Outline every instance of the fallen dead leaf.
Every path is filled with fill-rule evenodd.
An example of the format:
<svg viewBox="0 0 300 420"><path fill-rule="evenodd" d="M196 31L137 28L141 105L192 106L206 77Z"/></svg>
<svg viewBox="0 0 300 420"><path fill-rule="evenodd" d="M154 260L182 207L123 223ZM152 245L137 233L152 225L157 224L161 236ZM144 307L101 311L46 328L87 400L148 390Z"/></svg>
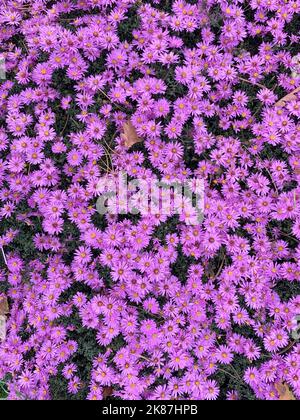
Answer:
<svg viewBox="0 0 300 420"><path fill-rule="evenodd" d="M0 295L0 341L4 341L6 338L6 315L7 315L9 311L9 307L8 302L6 296L2 295Z"/></svg>
<svg viewBox="0 0 300 420"><path fill-rule="evenodd" d="M121 136L125 143L125 146L129 148L133 146L133 145L142 141L138 135L134 126L130 120L129 120L123 124L123 132L121 135Z"/></svg>
<svg viewBox="0 0 300 420"><path fill-rule="evenodd" d="M275 384L275 387L279 395L279 400L287 401L288 400L296 400L296 399L294 395L287 384L282 382Z"/></svg>
<svg viewBox="0 0 300 420"><path fill-rule="evenodd" d="M285 96L277 102L276 102L275 106L279 107L281 106L285 106L286 103L295 99L297 99L297 98L296 94L300 92L300 86L293 91Z"/></svg>
<svg viewBox="0 0 300 420"><path fill-rule="evenodd" d="M109 397L113 394L113 387L104 387L103 390L103 399L105 399Z"/></svg>
<svg viewBox="0 0 300 420"><path fill-rule="evenodd" d="M0 315L0 342L3 341L5 341L6 337L6 316L2 315Z"/></svg>
<svg viewBox="0 0 300 420"><path fill-rule="evenodd" d="M2 296L0 296L0 316L4 316L4 315L8 314L9 310L8 302L6 297Z"/></svg>

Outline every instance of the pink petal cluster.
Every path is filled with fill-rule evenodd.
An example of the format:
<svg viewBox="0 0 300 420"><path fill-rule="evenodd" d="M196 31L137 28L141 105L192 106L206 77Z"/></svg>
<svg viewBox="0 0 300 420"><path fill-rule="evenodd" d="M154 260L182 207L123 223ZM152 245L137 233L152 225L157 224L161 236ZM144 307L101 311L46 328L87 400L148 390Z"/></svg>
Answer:
<svg viewBox="0 0 300 420"><path fill-rule="evenodd" d="M280 286L299 291L300 271L300 122L299 78L295 72L294 52L299 41L293 22L299 20L300 1L268 0L145 1L127 0L70 0L50 2L46 0L0 0L0 40L7 78L0 83L0 208L1 231L0 243L7 261L1 261L0 286L10 305L6 340L0 343L0 378L7 381L10 399L52 399L50 379L60 374L67 382L68 392L72 396L85 389L87 399L102 399L105 387L112 387L113 396L125 399L215 399L223 397L217 375L222 372L235 378L239 386L249 387L257 399L279 399L277 383L287 383L296 397L300 399L300 345L292 338L300 308L300 294L279 294ZM97 182L107 170L127 172L128 176L149 179L158 175L167 182L198 177L205 180L205 217L203 223L190 227L184 214L179 220L160 214L135 217L101 216L96 213ZM97 345L92 359L89 378L83 377L77 365L79 343L73 334L78 330L93 332ZM126 148L121 128L129 117L143 143L139 150ZM27 256L17 240L25 233L31 239L35 254ZM234 369L236 358L244 359L245 368L242 374ZM234 388L229 388L227 399L244 398ZM279 99L295 91L286 102Z"/></svg>

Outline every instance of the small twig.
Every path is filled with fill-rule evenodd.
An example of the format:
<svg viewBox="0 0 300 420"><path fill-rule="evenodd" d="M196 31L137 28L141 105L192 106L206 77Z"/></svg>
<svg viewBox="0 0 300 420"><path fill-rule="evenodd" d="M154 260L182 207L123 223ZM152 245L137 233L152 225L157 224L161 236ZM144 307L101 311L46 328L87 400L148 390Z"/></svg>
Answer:
<svg viewBox="0 0 300 420"><path fill-rule="evenodd" d="M215 278L218 278L221 273L225 263L226 259L226 253L224 253L223 259L216 275L215 274Z"/></svg>
<svg viewBox="0 0 300 420"><path fill-rule="evenodd" d="M277 355L281 355L285 353L291 349L294 345L298 343L298 341L294 340L296 341L291 342L286 348L281 351L275 354Z"/></svg>
<svg viewBox="0 0 300 420"><path fill-rule="evenodd" d="M280 230L280 235L287 237L287 238L296 242L299 243L299 240L281 231Z"/></svg>
<svg viewBox="0 0 300 420"><path fill-rule="evenodd" d="M110 171L114 169L113 163L111 157L109 150L102 144L102 146L105 152L105 155L103 156L105 159L106 163L104 162L103 162L106 166L108 170L107 172L109 173ZM104 143L106 144L105 140Z"/></svg>
<svg viewBox="0 0 300 420"><path fill-rule="evenodd" d="M117 131L113 136L111 140L110 138L110 143L106 142L108 141L103 140L103 141L108 148L111 152L115 153L115 151L111 146L111 145L113 142L117 134Z"/></svg>
<svg viewBox="0 0 300 420"><path fill-rule="evenodd" d="M142 359L143 359L149 362L152 361L150 359L145 357L145 356L142 355L138 356Z"/></svg>
<svg viewBox="0 0 300 420"><path fill-rule="evenodd" d="M103 90L99 88L100 93L105 96L108 101L113 105L117 107L121 112L125 112L125 110L120 106L113 101Z"/></svg>
<svg viewBox="0 0 300 420"><path fill-rule="evenodd" d="M79 121L77 121L73 118L71 116L71 122L72 120L74 124L79 128L81 128L80 124L77 122Z"/></svg>
<svg viewBox="0 0 300 420"><path fill-rule="evenodd" d="M74 21L74 22L78 19L76 18L61 18L58 20L62 21L66 21L70 22Z"/></svg>
<svg viewBox="0 0 300 420"><path fill-rule="evenodd" d="M252 82L249 80L242 77L239 77L239 81L240 80L246 83L262 88L265 89L267 88L263 85L259 83L253 82Z"/></svg>
<svg viewBox="0 0 300 420"><path fill-rule="evenodd" d="M103 160L103 164L106 166L104 168L100 163L99 165L100 169L107 173L109 173L111 171L111 167L110 169L104 161Z"/></svg>
<svg viewBox="0 0 300 420"><path fill-rule="evenodd" d="M60 133L61 136L64 132L68 124L70 118L70 114L67 114L67 118L63 128L61 132Z"/></svg>
<svg viewBox="0 0 300 420"><path fill-rule="evenodd" d="M241 382L240 378L239 378L235 376L229 372L221 368L218 368L218 371L220 371L230 376L236 381L240 383L241 383Z"/></svg>
<svg viewBox="0 0 300 420"><path fill-rule="evenodd" d="M22 39L21 42L26 52L27 53L28 53L28 49L26 45Z"/></svg>
<svg viewBox="0 0 300 420"><path fill-rule="evenodd" d="M276 184L274 180L273 179L272 175L269 170L270 169L265 168L265 169L267 172L271 180L277 195L278 197L279 193L279 192ZM263 162L262 160L261 158L261 162Z"/></svg>
<svg viewBox="0 0 300 420"><path fill-rule="evenodd" d="M279 352L275 353L271 355L267 354L261 354L261 356L259 357L266 359L270 359L274 357L274 355L277 356L283 355L284 354L290 350L294 345L298 343L298 340L292 341L289 345Z"/></svg>
<svg viewBox="0 0 300 420"><path fill-rule="evenodd" d="M113 168L113 166L112 161L109 153L105 148L105 155L106 165L108 169L108 174Z"/></svg>
<svg viewBox="0 0 300 420"><path fill-rule="evenodd" d="M232 364L228 365L232 368L236 375L239 379L241 381L243 381L241 377L240 376L240 375L233 365Z"/></svg>

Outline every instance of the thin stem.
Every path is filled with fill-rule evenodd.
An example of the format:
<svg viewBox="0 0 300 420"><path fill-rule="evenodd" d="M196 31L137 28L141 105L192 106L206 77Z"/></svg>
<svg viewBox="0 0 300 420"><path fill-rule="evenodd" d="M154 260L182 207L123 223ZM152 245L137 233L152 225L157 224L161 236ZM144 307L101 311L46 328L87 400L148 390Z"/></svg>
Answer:
<svg viewBox="0 0 300 420"><path fill-rule="evenodd" d="M70 114L67 114L67 116L66 121L62 130L60 133L61 136L64 132L68 124L70 118Z"/></svg>
<svg viewBox="0 0 300 420"><path fill-rule="evenodd" d="M298 343L298 340L294 340L296 341L291 342L288 346L281 351L271 355L267 354L261 354L260 358L263 359L271 359L275 356L279 356L284 354L286 353L293 348L294 345Z"/></svg>
<svg viewBox="0 0 300 420"><path fill-rule="evenodd" d="M98 90L102 93L101 94L105 96L107 100L119 109L120 111L125 112L125 110L117 104L114 101L113 103L112 99L101 89Z"/></svg>
<svg viewBox="0 0 300 420"><path fill-rule="evenodd" d="M142 355L138 356L142 359L143 359L149 362L152 361L150 359L145 357L145 356Z"/></svg>
<svg viewBox="0 0 300 420"><path fill-rule="evenodd" d="M246 83L262 88L265 89L267 88L263 85L259 83L253 82L252 82L249 80L242 77L239 77L239 81L240 80Z"/></svg>
<svg viewBox="0 0 300 420"><path fill-rule="evenodd" d="M298 341L296 340L292 342L287 346L287 347L280 352L276 353L276 355L281 355L285 353L291 349Z"/></svg>
<svg viewBox="0 0 300 420"><path fill-rule="evenodd" d="M240 383L240 381L241 383L240 378L238 378L233 375L229 372L221 368L218 368L218 371L220 371L228 375L234 379L236 381Z"/></svg>
<svg viewBox="0 0 300 420"><path fill-rule="evenodd" d="M287 237L287 238L296 242L299 243L299 240L281 231L280 230L280 234L283 236Z"/></svg>
<svg viewBox="0 0 300 420"><path fill-rule="evenodd" d="M218 278L221 273L225 263L226 258L226 254L224 253L223 259L218 271L216 275L215 274L215 278Z"/></svg>
<svg viewBox="0 0 300 420"><path fill-rule="evenodd" d="M8 263L6 257L5 252L2 246L1 245L1 250L5 264L6 264L7 267L8 265Z"/></svg>

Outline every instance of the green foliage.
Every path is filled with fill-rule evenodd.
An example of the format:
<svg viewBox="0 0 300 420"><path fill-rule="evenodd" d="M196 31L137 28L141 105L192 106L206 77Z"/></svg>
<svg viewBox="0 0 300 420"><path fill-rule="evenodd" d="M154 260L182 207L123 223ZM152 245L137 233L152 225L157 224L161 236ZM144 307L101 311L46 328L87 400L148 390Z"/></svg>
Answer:
<svg viewBox="0 0 300 420"><path fill-rule="evenodd" d="M1 381L0 382L0 400L6 399L7 395L8 395L7 392L7 388L5 382Z"/></svg>

